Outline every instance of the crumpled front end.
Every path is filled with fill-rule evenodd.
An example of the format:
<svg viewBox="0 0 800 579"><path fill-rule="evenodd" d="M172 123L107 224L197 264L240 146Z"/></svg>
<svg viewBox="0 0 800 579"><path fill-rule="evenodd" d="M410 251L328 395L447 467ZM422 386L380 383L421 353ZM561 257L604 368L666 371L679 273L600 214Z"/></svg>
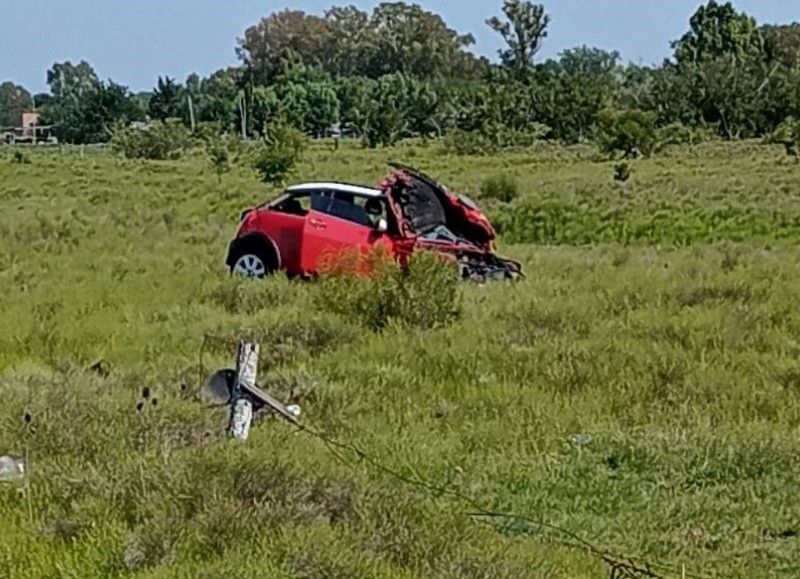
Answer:
<svg viewBox="0 0 800 579"><path fill-rule="evenodd" d="M444 186L426 175L410 167L398 164L391 164L397 168L380 183L379 187L387 196L403 233L409 237L452 237L458 242L472 244L486 251L492 251L496 233L488 218L482 213L472 201L463 196L454 194Z"/></svg>
<svg viewBox="0 0 800 579"><path fill-rule="evenodd" d="M462 277L479 281L494 279L513 279L522 275L519 263L497 256L494 252L495 231L488 219L468 198L453 193L433 179L410 167L394 164L396 169L378 185L386 196L401 234L419 247L436 251L458 262Z"/></svg>

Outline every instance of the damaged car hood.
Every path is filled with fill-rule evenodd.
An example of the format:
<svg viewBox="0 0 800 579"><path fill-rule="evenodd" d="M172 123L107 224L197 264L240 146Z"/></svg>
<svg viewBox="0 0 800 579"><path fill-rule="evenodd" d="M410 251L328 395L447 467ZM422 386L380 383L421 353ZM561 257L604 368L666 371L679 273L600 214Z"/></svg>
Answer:
<svg viewBox="0 0 800 579"><path fill-rule="evenodd" d="M411 237L437 235L437 231L448 231L462 240L487 250L491 250L496 233L488 219L471 200L462 195L457 195L440 183L414 168L396 163L388 164L395 169L380 185L390 204L404 235Z"/></svg>

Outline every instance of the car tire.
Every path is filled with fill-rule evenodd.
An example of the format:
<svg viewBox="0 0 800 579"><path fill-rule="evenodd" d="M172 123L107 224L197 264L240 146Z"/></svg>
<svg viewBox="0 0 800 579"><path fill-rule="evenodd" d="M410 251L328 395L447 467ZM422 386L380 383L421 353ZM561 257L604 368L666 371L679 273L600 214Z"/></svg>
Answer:
<svg viewBox="0 0 800 579"><path fill-rule="evenodd" d="M233 258L230 268L231 275L237 275L253 279L261 279L276 272L276 265L274 257L271 252L254 244L250 244L240 249Z"/></svg>

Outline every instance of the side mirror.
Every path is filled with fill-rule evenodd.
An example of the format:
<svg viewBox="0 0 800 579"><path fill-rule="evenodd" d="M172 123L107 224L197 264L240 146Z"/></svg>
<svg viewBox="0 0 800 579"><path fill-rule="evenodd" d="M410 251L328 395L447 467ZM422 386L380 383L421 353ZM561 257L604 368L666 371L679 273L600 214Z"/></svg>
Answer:
<svg viewBox="0 0 800 579"><path fill-rule="evenodd" d="M382 218L380 218L376 226L376 230L380 233L384 233L388 231L388 225L386 220Z"/></svg>

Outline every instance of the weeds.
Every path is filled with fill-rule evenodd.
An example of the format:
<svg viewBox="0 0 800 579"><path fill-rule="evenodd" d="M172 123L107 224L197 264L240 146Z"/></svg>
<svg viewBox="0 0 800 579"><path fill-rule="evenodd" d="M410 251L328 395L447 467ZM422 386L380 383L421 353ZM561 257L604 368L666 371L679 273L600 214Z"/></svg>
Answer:
<svg viewBox="0 0 800 579"><path fill-rule="evenodd" d="M374 331L380 331L393 322L412 329L425 330L445 326L457 319L461 313L460 281L455 266L444 262L434 254L426 252L415 253L406 267L400 267L380 252L376 252L370 259L371 276L356 275L354 260L358 260L357 256L343 256L338 264L326 269L321 282L319 306L324 310L336 312L348 319L353 319Z"/></svg>
<svg viewBox="0 0 800 579"><path fill-rule="evenodd" d="M513 172L520 193L510 204L495 204L500 252L522 262L530 275L522 283L474 286L432 255L419 254L404 269L391 262L346 259L312 283L293 282L280 275L249 282L233 279L222 261L240 211L274 194L234 163L221 189L204 156L157 164L104 157L80 158L31 151L32 165L0 163L0 393L0 455L21 456L29 445L30 477L24 484L0 483L0 577L298 577L608 577L608 566L542 526L480 523L464 514L471 507L446 494L426 490L376 468L356 452L330 446L278 420L264 420L244 445L229 445L224 436L227 413L194 400L204 378L234 362L236 338L250 336L263 346L258 382L281 399L301 404L303 424L358 447L403 478L451 488L499 510L527 514L578 534L596 546L666 565L663 574L712 576L793 577L800 573L798 521L800 396L797 225L794 166L779 146L707 143L636 161L636 177L622 188L609 179L614 162L597 163L584 147L466 158L433 157L404 142L391 157L415 151L425 170L471 196L487 175ZM343 141L335 153L328 143L312 143L297 169L304 179L374 182L383 174L385 154ZM594 245L586 248L513 245L512 241ZM222 344L199 353L205 334L224 337ZM667 248L717 240L719 245Z"/></svg>
<svg viewBox="0 0 800 579"><path fill-rule="evenodd" d="M482 198L487 199L493 199L498 200L504 203L510 203L519 196L519 190L517 182L512 176L505 174L500 174L486 179L482 184L481 189Z"/></svg>

